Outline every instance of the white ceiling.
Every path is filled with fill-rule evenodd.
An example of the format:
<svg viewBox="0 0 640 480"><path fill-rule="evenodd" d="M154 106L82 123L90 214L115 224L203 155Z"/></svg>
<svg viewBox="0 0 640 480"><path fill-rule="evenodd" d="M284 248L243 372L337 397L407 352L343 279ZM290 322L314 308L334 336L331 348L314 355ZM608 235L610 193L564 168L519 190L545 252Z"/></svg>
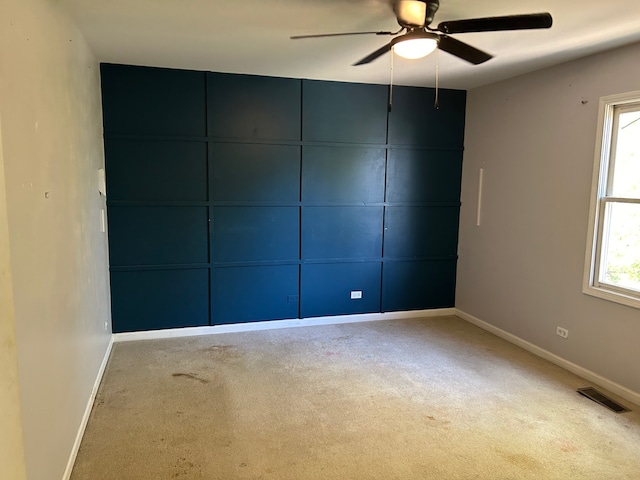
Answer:
<svg viewBox="0 0 640 480"><path fill-rule="evenodd" d="M398 27L387 0L58 0L71 13L99 60L105 62L275 76L371 83L389 83L389 54L367 65L355 67L350 65L388 42L391 37L361 36L300 40L289 40L291 35L332 32L394 30ZM554 17L554 26L548 30L457 34L453 37L493 54L495 58L475 67L444 52L418 60L394 59L394 84L431 86L435 84L435 61L439 59L440 87L468 89L640 40L640 5L637 0L518 0L440 0L441 5L433 25L446 20L549 11Z"/></svg>

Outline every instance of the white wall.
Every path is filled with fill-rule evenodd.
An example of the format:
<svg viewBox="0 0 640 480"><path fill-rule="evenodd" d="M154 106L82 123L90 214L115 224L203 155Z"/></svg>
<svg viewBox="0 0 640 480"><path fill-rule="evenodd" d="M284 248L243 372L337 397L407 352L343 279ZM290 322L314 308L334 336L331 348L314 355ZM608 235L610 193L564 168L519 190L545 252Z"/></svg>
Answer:
<svg viewBox="0 0 640 480"><path fill-rule="evenodd" d="M599 97L638 89L640 76L640 43L469 91L468 96L460 232L458 277L456 306L460 310L593 372L634 392L640 392L640 311L583 294L582 283ZM476 226L478 171L482 166L485 170L481 227ZM555 335L557 325L568 328L570 337L565 340Z"/></svg>
<svg viewBox="0 0 640 480"><path fill-rule="evenodd" d="M97 171L103 164L102 132L99 67L82 36L54 0L2 0L0 7L0 109L13 297L20 401L27 478L31 480L62 479L110 338L110 315L106 234L101 232L100 211L105 203L98 193Z"/></svg>

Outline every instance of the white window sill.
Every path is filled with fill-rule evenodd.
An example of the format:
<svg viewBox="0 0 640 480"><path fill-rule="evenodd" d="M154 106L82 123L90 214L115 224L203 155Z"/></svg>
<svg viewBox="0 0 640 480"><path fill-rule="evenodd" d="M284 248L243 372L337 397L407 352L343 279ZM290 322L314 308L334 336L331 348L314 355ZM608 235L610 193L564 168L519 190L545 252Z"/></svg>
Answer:
<svg viewBox="0 0 640 480"><path fill-rule="evenodd" d="M639 309L640 309L640 298L603 287L589 286L585 286L583 289L583 293L616 303Z"/></svg>

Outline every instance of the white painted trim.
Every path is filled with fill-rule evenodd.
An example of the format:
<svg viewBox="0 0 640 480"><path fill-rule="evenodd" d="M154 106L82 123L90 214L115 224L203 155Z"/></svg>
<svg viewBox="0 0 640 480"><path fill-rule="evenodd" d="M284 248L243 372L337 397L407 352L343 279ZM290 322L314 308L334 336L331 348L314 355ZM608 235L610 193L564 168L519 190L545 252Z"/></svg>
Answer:
<svg viewBox="0 0 640 480"><path fill-rule="evenodd" d="M452 308L393 312L332 316L253 322L247 323L194 327L135 332L118 333L113 335L114 342L119 342L170 338L253 331L267 330L285 328L363 322L439 316L455 315L456 310Z"/></svg>
<svg viewBox="0 0 640 480"><path fill-rule="evenodd" d="M101 382L109 359L114 341L113 335L111 335L109 342L95 380L93 388L87 403L83 417L79 428L76 437L67 465L63 476L63 480L70 480L72 472L88 422L94 403Z"/></svg>
<svg viewBox="0 0 640 480"><path fill-rule="evenodd" d="M629 389L559 356L525 340L458 309L456 309L455 315L499 337L563 368L607 390L636 405L640 405L640 393Z"/></svg>
<svg viewBox="0 0 640 480"><path fill-rule="evenodd" d="M611 181L609 173L612 150L612 137L615 138L614 125L615 108L623 105L636 104L640 98L640 90L631 92L601 97L599 101L599 107L597 123L597 133L595 147L587 238L583 279L582 293L635 308L640 308L640 298L633 290L613 287L600 283L599 276L603 230L602 215L605 204L604 200L607 194L607 187ZM623 201L635 203L635 199L625 199ZM607 201L620 201L620 199L608 198Z"/></svg>

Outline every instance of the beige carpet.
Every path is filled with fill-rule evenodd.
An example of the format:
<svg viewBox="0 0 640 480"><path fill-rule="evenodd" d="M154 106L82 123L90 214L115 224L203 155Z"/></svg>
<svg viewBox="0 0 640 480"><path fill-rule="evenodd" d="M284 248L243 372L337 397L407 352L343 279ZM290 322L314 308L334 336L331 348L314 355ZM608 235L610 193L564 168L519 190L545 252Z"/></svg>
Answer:
<svg viewBox="0 0 640 480"><path fill-rule="evenodd" d="M574 392L588 382L455 317L434 318L322 326L115 344L72 475L72 480L175 479L342 479L640 479L640 408L623 401L634 412L616 414Z"/></svg>

